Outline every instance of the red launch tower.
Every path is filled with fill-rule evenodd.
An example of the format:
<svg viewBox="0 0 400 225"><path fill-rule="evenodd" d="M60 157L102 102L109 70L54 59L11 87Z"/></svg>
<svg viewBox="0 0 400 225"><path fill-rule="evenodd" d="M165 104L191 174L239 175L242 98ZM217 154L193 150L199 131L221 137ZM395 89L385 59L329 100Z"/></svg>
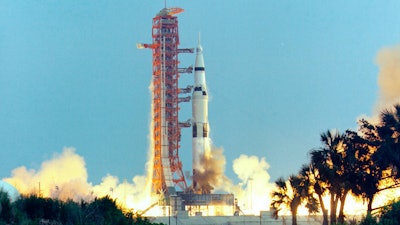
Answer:
<svg viewBox="0 0 400 225"><path fill-rule="evenodd" d="M186 190L187 186L182 169L182 164L179 158L180 139L182 127L190 127L190 121L181 123L178 119L179 107L179 102L190 102L190 96L183 97L179 97L179 94L187 94L191 92L192 87L182 88L177 87L180 73L192 73L193 68L178 68L179 63L178 58L178 53L193 53L193 49L179 49L178 20L176 15L184 10L180 8L164 8L153 18L152 29L152 44L142 44L141 47L152 49L152 68L153 72L152 77L152 110L153 138L153 163L152 192L156 194L164 193L173 194L176 186L182 190Z"/></svg>

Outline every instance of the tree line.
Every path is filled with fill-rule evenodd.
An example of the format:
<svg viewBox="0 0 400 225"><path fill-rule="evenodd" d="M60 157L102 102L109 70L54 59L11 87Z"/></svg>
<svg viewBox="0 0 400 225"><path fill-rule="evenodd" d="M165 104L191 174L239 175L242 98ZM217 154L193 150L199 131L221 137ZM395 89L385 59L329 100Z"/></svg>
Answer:
<svg viewBox="0 0 400 225"><path fill-rule="evenodd" d="M22 196L15 201L11 202L7 192L0 190L0 225L87 225L161 225L163 224L152 223L146 218L128 211L124 211L117 205L115 200L107 196L101 198L97 198L90 202L82 201L78 203L71 200L65 201L49 198L44 198L36 195Z"/></svg>
<svg viewBox="0 0 400 225"><path fill-rule="evenodd" d="M297 225L297 211L300 206L305 206L310 214L320 212L323 218L322 225L335 224L345 224L344 208L347 196L351 194L367 203L366 217L361 224L379 224L370 222L382 218L393 210L387 208L397 204L390 204L386 207L377 209L371 208L376 195L384 190L399 187L400 181L400 105L398 104L385 110L379 116L379 122L374 123L364 119L359 120L357 132L349 129L343 132L327 130L320 135L321 147L315 148L309 152L310 162L302 166L297 174L290 175L287 179L280 178L275 181L277 189L271 193L272 200L271 205L275 219L284 207L289 208L292 215L292 224ZM324 196L329 196L329 206L325 205L323 201ZM396 222L387 224L400 224L400 215Z"/></svg>

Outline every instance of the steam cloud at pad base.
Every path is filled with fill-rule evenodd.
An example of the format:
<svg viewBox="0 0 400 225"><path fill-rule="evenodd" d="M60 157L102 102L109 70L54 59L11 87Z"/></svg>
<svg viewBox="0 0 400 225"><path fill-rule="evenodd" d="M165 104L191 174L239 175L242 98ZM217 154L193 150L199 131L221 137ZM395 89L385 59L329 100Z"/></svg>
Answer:
<svg viewBox="0 0 400 225"><path fill-rule="evenodd" d="M11 172L11 176L3 180L12 185L23 195L36 195L47 198L53 198L66 201L70 199L77 202L83 201L92 201L97 197L109 196L114 199L121 206L126 209L146 215L157 216L168 216L170 212L175 212L175 205L171 204L171 208L162 206L162 202L158 205L154 205L151 193L151 178L148 174L134 176L130 181L122 180L115 176L111 175L103 176L101 184L93 184L88 181L88 175L84 158L78 154L76 150L71 147L67 147L60 153L55 153L52 158L42 162L40 168L36 170L22 166L15 169ZM206 211L203 206L192 207L191 212L194 214L201 211L206 212L202 215L233 215L234 208L225 207L223 203L227 202L234 205L235 201L232 194L243 204L238 206L245 212L251 214L255 214L261 210L266 210L268 203L269 190L273 187L269 182L269 177L267 170L269 166L266 162L264 158L260 159L255 156L250 156L242 155L233 162L233 168L235 172L240 180L240 184L234 184L223 174L225 165L225 160L222 154L222 149L217 149L214 156L219 163L214 163L221 168L216 168L222 172L213 177L210 181L214 188L215 192L233 193L217 199L223 195L212 194L202 200L209 201L210 205ZM191 199L190 194L184 194L183 197L187 199ZM172 202L177 199L172 198Z"/></svg>

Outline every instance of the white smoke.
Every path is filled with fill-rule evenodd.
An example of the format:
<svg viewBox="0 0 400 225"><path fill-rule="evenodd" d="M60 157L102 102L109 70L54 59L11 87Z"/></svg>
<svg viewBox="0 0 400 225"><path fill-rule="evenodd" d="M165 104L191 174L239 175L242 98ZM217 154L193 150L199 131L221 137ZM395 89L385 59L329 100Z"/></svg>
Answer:
<svg viewBox="0 0 400 225"><path fill-rule="evenodd" d="M375 104L374 114L377 116L385 109L392 106L397 103L398 105L400 102L400 45L395 45L397 46L388 47L381 49L378 53L376 59L376 63L379 65L378 83L379 90L377 102Z"/></svg>
<svg viewBox="0 0 400 225"><path fill-rule="evenodd" d="M267 171L270 167L265 158L260 158L257 156L249 156L243 154L233 161L233 170L234 172L240 180L238 184L234 184L228 178L224 177L224 182L221 182L221 186L216 187L216 189L230 193L234 193L236 198L238 199L238 203L243 213L257 215L262 210L269 210L270 200L270 194L274 187L274 183L270 183L270 176Z"/></svg>
<svg viewBox="0 0 400 225"><path fill-rule="evenodd" d="M132 179L132 183L130 183L125 179L122 183L116 176L108 175L102 179L101 184L95 185L92 189L94 195L99 196L105 196L107 195L114 199L116 199L119 204L129 209L138 210L142 210L150 205L150 189L146 188L148 184L146 176L136 176Z"/></svg>
<svg viewBox="0 0 400 225"><path fill-rule="evenodd" d="M36 171L32 169L28 169L23 166L17 168L12 171L12 177L3 179L17 188L20 193L25 194L34 194L46 197L51 197L56 196L62 199L74 199L72 200L86 199L90 197L90 189L91 185L87 181L88 176L84 160L83 158L75 153L75 149L71 148L65 148L61 154L55 154L52 160L48 160L42 163L40 169Z"/></svg>
<svg viewBox="0 0 400 225"><path fill-rule="evenodd" d="M138 210L142 210L150 205L150 192L148 180L146 176L135 176L130 184L126 179L122 183L116 176L108 175L103 178L101 183L97 185L93 185L87 181L88 177L87 171L83 157L77 154L75 149L70 147L63 150L61 154L54 154L53 158L43 162L41 166L37 171L33 169L27 169L24 165L13 170L10 178L4 178L5 181L11 184L23 195L37 195L45 197L57 198L61 200L71 199L75 201L82 201L80 200L90 201L97 197L109 196L117 200L120 205L129 209Z"/></svg>

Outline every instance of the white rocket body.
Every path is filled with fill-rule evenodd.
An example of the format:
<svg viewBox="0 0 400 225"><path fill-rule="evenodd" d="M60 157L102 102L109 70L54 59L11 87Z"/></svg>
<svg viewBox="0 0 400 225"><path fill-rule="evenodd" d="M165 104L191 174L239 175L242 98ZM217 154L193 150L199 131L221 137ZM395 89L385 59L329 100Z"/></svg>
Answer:
<svg viewBox="0 0 400 225"><path fill-rule="evenodd" d="M193 175L193 187L195 190L199 190L198 183L199 183L196 179L196 173L203 173L205 170L204 165L202 165L202 159L210 156L210 141L209 134L208 111L208 93L206 83L205 74L205 70L204 61L200 42L196 50L195 72L194 77L194 87L192 97L192 157Z"/></svg>

